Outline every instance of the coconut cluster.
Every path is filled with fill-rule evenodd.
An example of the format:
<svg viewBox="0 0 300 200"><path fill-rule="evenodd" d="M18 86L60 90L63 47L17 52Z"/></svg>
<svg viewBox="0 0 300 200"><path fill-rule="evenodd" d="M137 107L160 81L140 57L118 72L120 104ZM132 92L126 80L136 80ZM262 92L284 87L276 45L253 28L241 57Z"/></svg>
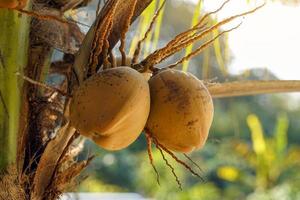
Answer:
<svg viewBox="0 0 300 200"><path fill-rule="evenodd" d="M170 150L180 152L190 152L201 147L205 144L213 118L213 104L212 99L205 85L193 75L178 70L170 69L161 70L154 75L149 79L149 75L146 76L127 66L121 66L107 69L90 77L81 85L75 90L70 107L70 122L81 134L91 139L102 148L109 150L119 150L125 148L135 141L140 134L145 129L162 145Z"/></svg>

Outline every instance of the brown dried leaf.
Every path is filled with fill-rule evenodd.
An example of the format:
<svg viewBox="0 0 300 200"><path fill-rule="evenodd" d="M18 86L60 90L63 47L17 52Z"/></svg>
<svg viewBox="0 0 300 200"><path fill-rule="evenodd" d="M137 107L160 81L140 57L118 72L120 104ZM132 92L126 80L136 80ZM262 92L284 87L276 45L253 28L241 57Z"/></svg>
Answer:
<svg viewBox="0 0 300 200"><path fill-rule="evenodd" d="M67 168L63 171L55 175L53 183L53 187L49 187L51 188L56 187L58 190L63 191L68 187L69 183L73 181L89 164L93 157L91 157L87 160L72 164L71 166Z"/></svg>
<svg viewBox="0 0 300 200"><path fill-rule="evenodd" d="M32 23L32 32L33 36L40 39L56 49L60 50L65 53L74 54L78 51L79 47L83 41L84 35L76 24L72 23L67 24L54 20L34 19ZM38 12L44 15L55 16L59 18L61 14L59 10L47 8L39 8L42 10Z"/></svg>
<svg viewBox="0 0 300 200"><path fill-rule="evenodd" d="M86 67L88 63L90 55L90 50L92 46L95 35L95 27L98 23L94 23L87 34L79 51L77 55L75 60L74 67L77 76L80 82L81 82L85 79L85 75L87 71ZM121 36L120 29L121 31L124 26L128 10L130 10L131 6L135 0L119 0L116 10L113 17L113 26L110 34L108 38L110 48L113 48L116 43L117 43ZM139 0L136 5L134 14L132 18L132 23L142 12L153 0ZM103 19L103 18L107 13L110 8L112 1L108 1L108 2L101 11L96 20L96 22ZM98 59L102 58L101 54ZM101 65L101 63L98 64Z"/></svg>
<svg viewBox="0 0 300 200"><path fill-rule="evenodd" d="M36 200L40 200L44 197L46 189L51 182L54 174L58 166L59 161L68 144L70 139L71 139L75 132L74 128L69 126L69 123L66 123L58 132L55 138L48 143L46 148L41 158L36 171L33 183L33 189L31 195L32 195L32 199Z"/></svg>

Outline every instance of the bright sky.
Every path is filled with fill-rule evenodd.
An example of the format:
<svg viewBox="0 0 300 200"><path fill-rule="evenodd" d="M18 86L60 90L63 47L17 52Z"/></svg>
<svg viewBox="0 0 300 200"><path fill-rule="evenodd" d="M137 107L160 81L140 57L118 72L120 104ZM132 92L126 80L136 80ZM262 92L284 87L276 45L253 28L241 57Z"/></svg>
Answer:
<svg viewBox="0 0 300 200"><path fill-rule="evenodd" d="M291 79L300 80L300 6L295 7L283 5L279 3L273 3L269 2L266 6L260 10L244 19L242 26L230 33L229 34L229 47L233 56L232 62L229 66L230 72L237 73L250 68L265 67L269 69L281 79ZM231 2L219 13L218 18L219 19L253 8L255 5L259 5L262 1L256 1L257 3L246 4L246 0L231 0ZM210 11L215 9L225 1L223 0L204 0L204 6L205 10ZM199 0L185 0L196 2Z"/></svg>

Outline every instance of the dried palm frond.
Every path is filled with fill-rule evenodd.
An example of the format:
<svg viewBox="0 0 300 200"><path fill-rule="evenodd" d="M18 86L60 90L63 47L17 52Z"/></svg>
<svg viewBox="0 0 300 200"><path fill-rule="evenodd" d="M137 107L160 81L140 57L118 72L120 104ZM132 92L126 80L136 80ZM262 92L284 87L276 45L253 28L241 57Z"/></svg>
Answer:
<svg viewBox="0 0 300 200"><path fill-rule="evenodd" d="M15 167L11 166L4 171L0 172L0 199L3 200L25 200L26 198L26 194L23 188L23 186L20 180L19 174L18 173Z"/></svg>
<svg viewBox="0 0 300 200"><path fill-rule="evenodd" d="M203 26L205 26L204 20L209 16L220 10L228 1L226 1L220 8L215 11L203 16L195 26L179 34L164 47L153 52L147 57L139 64L134 68L138 68L140 71L155 70L154 66L161 62L172 55L176 53L189 46L189 45L201 40L205 36L224 25L236 19L253 13L264 6L266 4L263 4L249 11L229 17L203 30ZM210 44L216 39L217 39L219 35L212 40L205 43L203 47L198 48L191 53L185 57L178 61L176 65L198 54L201 50L205 48ZM230 31L236 28L235 26L234 28L224 32ZM225 32L221 33L222 34Z"/></svg>

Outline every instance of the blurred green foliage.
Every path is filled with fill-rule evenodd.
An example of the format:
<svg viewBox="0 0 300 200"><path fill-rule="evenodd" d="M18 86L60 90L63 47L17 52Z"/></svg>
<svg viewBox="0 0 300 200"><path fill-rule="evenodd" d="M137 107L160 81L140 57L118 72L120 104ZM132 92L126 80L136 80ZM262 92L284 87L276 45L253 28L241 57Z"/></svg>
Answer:
<svg viewBox="0 0 300 200"><path fill-rule="evenodd" d="M107 191L105 192L124 191L137 192L150 197L154 197L157 199L229 199L298 199L300 195L299 187L300 189L300 149L299 144L291 144L288 140L288 126L289 122L286 114L279 114L277 117L277 122L272 134L266 134L262 129L261 121L256 115L250 114L246 119L250 133L250 139L242 139L232 136L226 136L216 141L210 140L202 151L195 152L190 155L194 161L200 165L201 171L182 155L177 155L201 174L205 181L203 181L193 176L169 156L167 158L173 167L183 186L183 191L180 191L171 171L166 165L159 152L153 146L153 153L154 163L160 174L160 186L156 181L156 176L149 162L144 140L142 137L126 151L111 153L103 151L96 147L100 155L93 164L90 170L96 173L81 184L80 191ZM143 144L144 148L137 151L134 147L139 144Z"/></svg>

